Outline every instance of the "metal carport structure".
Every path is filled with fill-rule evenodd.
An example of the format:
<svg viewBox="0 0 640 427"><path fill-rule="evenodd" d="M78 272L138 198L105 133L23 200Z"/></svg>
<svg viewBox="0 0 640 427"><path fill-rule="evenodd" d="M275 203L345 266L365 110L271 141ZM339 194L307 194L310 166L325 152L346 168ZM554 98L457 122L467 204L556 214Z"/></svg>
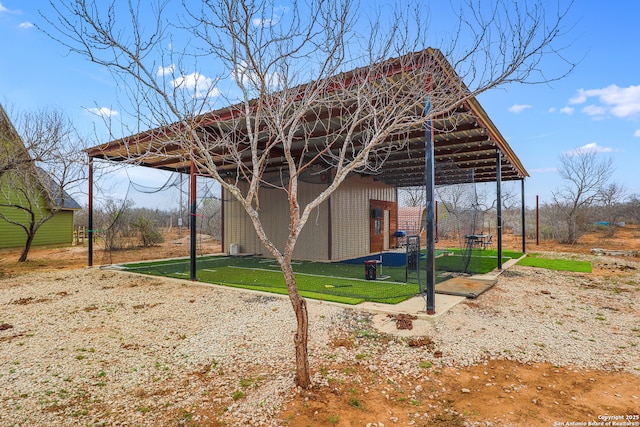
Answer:
<svg viewBox="0 0 640 427"><path fill-rule="evenodd" d="M420 72L423 66L436 70L446 92L457 94L459 100L446 114L436 115L413 126L408 125L402 133L390 135L385 144L402 144L402 149L388 153L374 178L394 187L426 186L427 214L427 267L427 312L435 311L434 245L435 218L434 187L446 183L467 183L469 174L465 171L473 170L474 182L497 182L497 233L498 267L501 268L502 244L501 181L522 181L522 246L525 251L524 216L524 180L528 175L522 164L475 97L469 96L468 91L447 61L437 49L430 49L385 61L375 79L401 80L403 75ZM241 170L250 171L252 159L246 122L251 120L251 112L256 103L234 105L193 117L188 126L178 122L87 149L91 165L94 158L190 174L191 180L191 278L195 281L195 176L205 174L195 166L200 156L206 156L213 161L220 177L238 178ZM304 145L292 148L293 156L310 156L308 146L323 144L328 134L338 138L342 116L352 113L352 105L328 103L318 105L307 112L305 122L309 124L308 129L295 129ZM233 155L225 150L224 144L212 144L211 149L202 154L184 147L185 131L195 130L199 138L214 142L218 139L232 135L236 147L243 147ZM286 166L286 159L275 149L270 147L269 158L264 168L264 173L276 172ZM432 99L426 99L411 112L417 117L428 116ZM359 79L361 68L340 75L341 82L350 82ZM92 214L92 166L90 166L89 211L89 230L93 233ZM266 145L270 136L267 126L259 125L259 139ZM89 265L92 265L92 239L89 238ZM318 157L319 166L330 167L323 159ZM366 138L365 129L354 138ZM430 73L425 85L432 84Z"/></svg>

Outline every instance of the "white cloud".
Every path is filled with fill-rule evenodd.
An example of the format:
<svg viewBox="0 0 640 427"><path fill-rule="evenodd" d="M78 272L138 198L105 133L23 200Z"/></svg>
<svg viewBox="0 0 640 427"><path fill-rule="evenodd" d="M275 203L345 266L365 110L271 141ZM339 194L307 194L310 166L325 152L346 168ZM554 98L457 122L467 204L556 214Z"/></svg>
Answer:
<svg viewBox="0 0 640 427"><path fill-rule="evenodd" d="M525 110L525 109L532 108L532 106L527 104L515 104L509 108L508 111L518 114Z"/></svg>
<svg viewBox="0 0 640 427"><path fill-rule="evenodd" d="M257 17L252 19L251 21L254 27L271 27L278 24L281 20L282 16L288 12L289 8L281 6L282 7L276 7L271 16L269 17L263 16L265 17Z"/></svg>
<svg viewBox="0 0 640 427"><path fill-rule="evenodd" d="M98 116L103 117L110 117L117 116L119 113L106 107L101 107L99 108L88 108L87 111Z"/></svg>
<svg viewBox="0 0 640 427"><path fill-rule="evenodd" d="M606 110L605 108L601 106L592 105L588 105L581 109L582 112L595 118L600 118L606 114Z"/></svg>
<svg viewBox="0 0 640 427"><path fill-rule="evenodd" d="M633 136L636 137L640 137L640 129L638 129L634 132Z"/></svg>
<svg viewBox="0 0 640 427"><path fill-rule="evenodd" d="M194 73L176 78L172 82L175 88L182 88L193 92L193 98L201 98L215 96L219 96L221 93L219 89L214 87L214 83L213 79L207 77L195 71Z"/></svg>
<svg viewBox="0 0 640 427"><path fill-rule="evenodd" d="M567 106L560 109L559 112L564 114L571 115L574 113L575 109L573 107L569 107Z"/></svg>
<svg viewBox="0 0 640 427"><path fill-rule="evenodd" d="M579 89L576 95L568 101L572 104L583 104L590 98L597 98L600 104L599 106L600 110L597 110L593 107L583 111L588 114L599 116L609 114L621 118L636 118L640 117L640 85L624 87L620 87L614 84L605 88L597 89ZM591 114L595 111L599 112L596 114Z"/></svg>
<svg viewBox="0 0 640 427"><path fill-rule="evenodd" d="M20 14L21 14L21 11L19 9L15 9L13 10L6 7L1 3L0 4L0 13Z"/></svg>
<svg viewBox="0 0 640 427"><path fill-rule="evenodd" d="M156 74L156 75L161 76L163 76L171 74L174 72L175 68L174 64L172 64L166 67L159 66L157 71Z"/></svg>
<svg viewBox="0 0 640 427"><path fill-rule="evenodd" d="M599 146L596 142L592 142L584 145L573 150L565 151L564 154L571 156L575 156L583 154L592 152L599 153L609 153L619 151L611 147L605 147Z"/></svg>
<svg viewBox="0 0 640 427"><path fill-rule="evenodd" d="M586 102L588 96L584 93L587 92L583 89L579 89L577 95L569 99L569 103L572 104L581 104L585 102Z"/></svg>
<svg viewBox="0 0 640 427"><path fill-rule="evenodd" d="M557 172L558 169L554 167L548 167L546 168L539 168L531 169L531 172L538 173L552 173Z"/></svg>
<svg viewBox="0 0 640 427"><path fill-rule="evenodd" d="M29 29L35 26L34 25L34 24L30 22L22 22L24 23L20 23L18 27L22 29Z"/></svg>

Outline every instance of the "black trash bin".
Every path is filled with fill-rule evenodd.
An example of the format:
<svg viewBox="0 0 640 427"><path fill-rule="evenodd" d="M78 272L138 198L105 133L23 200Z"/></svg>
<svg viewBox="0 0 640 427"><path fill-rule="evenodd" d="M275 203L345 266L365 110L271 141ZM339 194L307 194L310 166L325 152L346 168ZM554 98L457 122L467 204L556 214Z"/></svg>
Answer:
<svg viewBox="0 0 640 427"><path fill-rule="evenodd" d="M365 279L368 280L376 280L377 272L377 261L375 260L368 260L364 262L365 266Z"/></svg>

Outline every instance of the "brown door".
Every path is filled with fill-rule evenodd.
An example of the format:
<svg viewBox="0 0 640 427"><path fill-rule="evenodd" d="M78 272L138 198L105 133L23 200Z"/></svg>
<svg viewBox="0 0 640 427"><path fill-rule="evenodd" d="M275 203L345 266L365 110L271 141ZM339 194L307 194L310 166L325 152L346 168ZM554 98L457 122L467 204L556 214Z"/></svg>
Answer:
<svg viewBox="0 0 640 427"><path fill-rule="evenodd" d="M389 249L391 244L393 231L395 231L397 216L396 202L381 201L371 199L369 213L370 221L370 245L369 252L374 253Z"/></svg>

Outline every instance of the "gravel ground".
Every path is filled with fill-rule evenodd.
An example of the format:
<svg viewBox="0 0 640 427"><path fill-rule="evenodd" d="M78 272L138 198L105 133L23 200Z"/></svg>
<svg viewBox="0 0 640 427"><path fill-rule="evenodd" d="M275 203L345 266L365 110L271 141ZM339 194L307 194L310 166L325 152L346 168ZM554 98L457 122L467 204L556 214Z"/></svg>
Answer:
<svg viewBox="0 0 640 427"><path fill-rule="evenodd" d="M450 312L437 327L437 341L445 350L445 359L462 363L475 363L487 357L500 357L525 363L546 361L556 365L629 371L640 374L640 351L637 346L640 342L640 283L638 279L619 282L614 279L595 279L587 275L515 266L502 274L497 288L487 293L476 302L463 303ZM450 339L455 336L463 339Z"/></svg>
<svg viewBox="0 0 640 427"><path fill-rule="evenodd" d="M594 260L594 267L602 268L599 275L555 271L518 266L514 266L500 274L497 285L474 300L467 300L451 309L431 331L427 356L423 348L408 349L406 340L395 339L382 346L370 339L358 343L358 351L373 354L370 369L382 372L394 381L423 375L418 362L427 359L442 366L471 366L490 359L512 360L523 363L548 362L555 365L579 368L623 371L640 376L640 265L637 261L602 257L579 256L578 258Z"/></svg>
<svg viewBox="0 0 640 427"><path fill-rule="evenodd" d="M11 325L0 332L0 425L91 425L105 422L109 425L157 425L157 417L148 415L163 407L188 408L209 394L208 401L228 408L226 418L238 421L247 416L264 418L273 413L293 382L291 367L293 361L291 340L295 322L287 299L124 274L115 272L94 270L79 270L26 276L0 281L0 324ZM331 323L343 310L329 305L312 304L311 314L311 354L317 347L326 345ZM248 397L237 404L234 393L245 392ZM261 393L247 393L244 388L261 388Z"/></svg>
<svg viewBox="0 0 640 427"><path fill-rule="evenodd" d="M293 394L293 333L296 324L288 299L164 279L135 276L124 273L91 269L25 275L0 281L0 425L28 426L95 425L223 425L280 425L275 415ZM547 361L557 365L620 370L640 375L640 317L640 275L636 261L597 257L596 265L607 270L607 275L564 273L516 266L502 273L496 286L478 298L456 306L432 330L429 346L408 347L406 339L376 335L370 314L310 301L310 356L312 368L329 358L337 365L344 361L353 361L356 352L372 355L358 363L391 379L421 375L417 362L428 357L438 364L464 366L495 357L525 362ZM347 336L359 340L356 346L335 346L335 341ZM318 371L314 376L315 384L326 385L327 375Z"/></svg>

